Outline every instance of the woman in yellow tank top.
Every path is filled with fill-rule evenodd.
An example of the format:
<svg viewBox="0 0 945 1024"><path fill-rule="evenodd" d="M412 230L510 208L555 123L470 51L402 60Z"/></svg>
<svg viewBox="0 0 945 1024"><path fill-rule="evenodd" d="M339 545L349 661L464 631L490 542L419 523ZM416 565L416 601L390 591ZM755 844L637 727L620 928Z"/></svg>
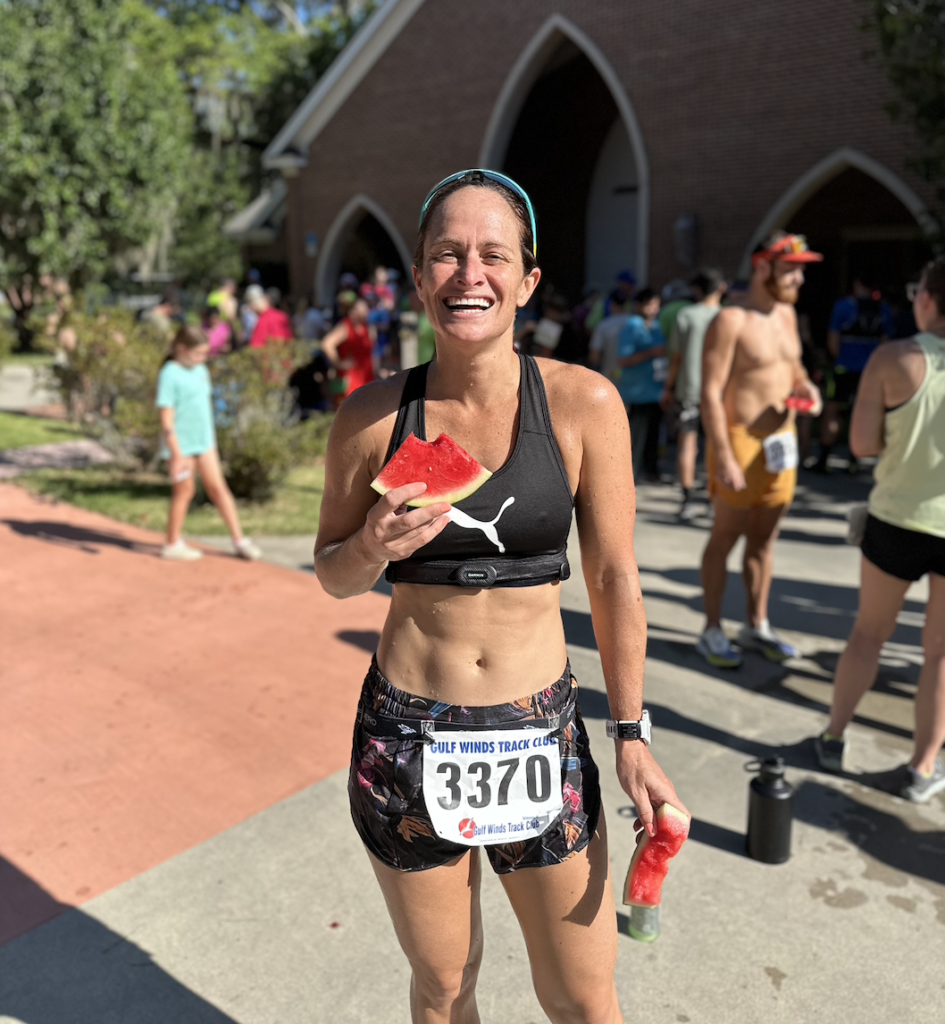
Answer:
<svg viewBox="0 0 945 1024"><path fill-rule="evenodd" d="M918 284L910 287L918 333L913 339L885 344L873 354L863 374L852 417L850 445L856 457L879 455L862 549L862 572L859 610L850 639L837 667L830 721L826 731L814 741L819 762L827 770L842 771L843 734L859 702L875 681L882 644L892 635L909 584L929 574L929 594L923 638L924 660L915 701L915 750L900 796L921 803L945 789L945 763L940 755L945 736L945 257L939 257L927 265Z"/></svg>

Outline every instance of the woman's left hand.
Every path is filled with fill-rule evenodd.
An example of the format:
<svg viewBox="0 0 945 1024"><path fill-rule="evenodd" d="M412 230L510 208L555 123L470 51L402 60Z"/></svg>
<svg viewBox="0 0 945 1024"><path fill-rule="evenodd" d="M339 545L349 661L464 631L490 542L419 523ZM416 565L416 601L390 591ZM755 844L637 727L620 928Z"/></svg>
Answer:
<svg viewBox="0 0 945 1024"><path fill-rule="evenodd" d="M618 740L614 740L616 747L616 770L621 786L631 799L638 815L634 828L643 828L650 837L656 834L655 812L663 803L668 803L691 817L688 810L678 797L672 783L662 771L645 744L639 740Z"/></svg>

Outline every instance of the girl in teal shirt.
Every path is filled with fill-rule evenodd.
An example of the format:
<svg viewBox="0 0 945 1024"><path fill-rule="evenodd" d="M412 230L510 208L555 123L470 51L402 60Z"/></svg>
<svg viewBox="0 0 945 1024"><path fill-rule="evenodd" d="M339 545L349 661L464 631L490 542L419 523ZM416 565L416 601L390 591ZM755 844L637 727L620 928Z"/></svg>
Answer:
<svg viewBox="0 0 945 1024"><path fill-rule="evenodd" d="M231 534L236 555L253 561L262 555L251 539L244 536L233 496L224 478L217 450L212 411L210 378L206 365L209 352L209 341L198 327L182 327L174 338L169 355L159 374L156 403L159 411L163 443L163 455L167 460L172 489L166 542L160 555L168 560L191 561L202 557L202 551L186 544L181 535L184 519L195 492L194 473L199 472L206 494L218 509Z"/></svg>

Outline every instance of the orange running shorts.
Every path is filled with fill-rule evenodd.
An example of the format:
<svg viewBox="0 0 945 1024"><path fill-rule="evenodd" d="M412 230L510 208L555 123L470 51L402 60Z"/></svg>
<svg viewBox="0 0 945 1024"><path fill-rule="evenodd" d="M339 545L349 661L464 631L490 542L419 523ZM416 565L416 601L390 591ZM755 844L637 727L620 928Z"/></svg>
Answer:
<svg viewBox="0 0 945 1024"><path fill-rule="evenodd" d="M750 509L758 507L777 507L790 504L794 496L797 479L797 467L776 473L768 472L763 444L769 434L756 431L742 424L728 424L729 440L736 460L745 475L746 488L741 491L734 491L722 486L716 478L717 459L712 442L707 443L706 457L710 496L721 500L735 508ZM782 427L776 433L794 431L793 427Z"/></svg>

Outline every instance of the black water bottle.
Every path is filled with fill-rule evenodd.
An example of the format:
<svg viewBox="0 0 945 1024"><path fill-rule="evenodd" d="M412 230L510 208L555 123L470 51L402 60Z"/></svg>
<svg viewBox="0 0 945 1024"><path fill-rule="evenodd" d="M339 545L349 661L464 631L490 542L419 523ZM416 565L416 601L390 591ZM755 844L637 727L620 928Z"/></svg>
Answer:
<svg viewBox="0 0 945 1024"><path fill-rule="evenodd" d="M785 770L783 758L776 758L749 762L745 767L746 771L757 771L758 775L750 782L747 839L747 854L752 858L765 863L777 864L787 861L790 856L794 790L784 777Z"/></svg>

